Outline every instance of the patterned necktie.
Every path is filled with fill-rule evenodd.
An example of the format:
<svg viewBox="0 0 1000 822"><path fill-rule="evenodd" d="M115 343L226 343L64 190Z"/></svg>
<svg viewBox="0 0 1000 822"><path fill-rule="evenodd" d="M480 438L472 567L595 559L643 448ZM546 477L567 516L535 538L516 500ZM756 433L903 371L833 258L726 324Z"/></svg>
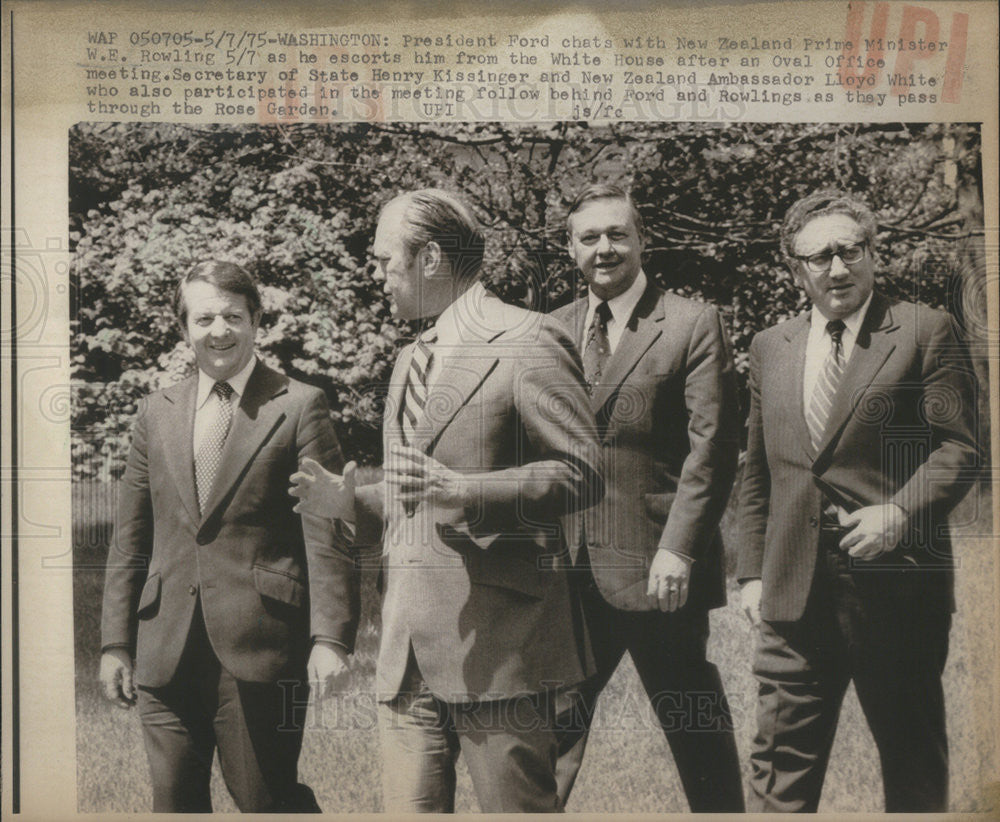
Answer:
<svg viewBox="0 0 1000 822"><path fill-rule="evenodd" d="M845 323L840 320L829 321L826 328L832 342L831 348L827 355L821 372L812 393L806 419L814 452L818 450L825 432L833 402L845 366L842 339Z"/></svg>
<svg viewBox="0 0 1000 822"><path fill-rule="evenodd" d="M583 356L583 366L588 394L592 394L601 377L604 368L610 355L610 346L607 329L607 324L611 316L610 306L607 301L602 301L596 308L585 340Z"/></svg>
<svg viewBox="0 0 1000 822"><path fill-rule="evenodd" d="M195 458L195 476L199 510L203 513L220 463L222 451L233 417L232 398L235 390L226 382L216 382L212 389L218 400L215 411L215 417L208 427Z"/></svg>
<svg viewBox="0 0 1000 822"><path fill-rule="evenodd" d="M419 335L414 349L409 368L406 388L403 403L401 421L405 442L410 445L414 442L417 423L421 420L427 399L427 380L433 355L432 347L437 340L437 328L432 326Z"/></svg>

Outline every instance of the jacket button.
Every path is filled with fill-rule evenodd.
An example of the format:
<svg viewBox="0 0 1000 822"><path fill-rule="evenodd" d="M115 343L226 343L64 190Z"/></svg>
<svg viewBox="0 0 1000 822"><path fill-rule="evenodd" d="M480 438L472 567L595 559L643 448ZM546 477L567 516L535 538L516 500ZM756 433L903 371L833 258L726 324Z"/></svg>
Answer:
<svg viewBox="0 0 1000 822"><path fill-rule="evenodd" d="M190 585L188 589L188 593L193 596L197 593L197 589L195 585Z"/></svg>
<svg viewBox="0 0 1000 822"><path fill-rule="evenodd" d="M818 521L817 517L813 516L810 516L809 521L810 526L813 527L817 527L818 525Z"/></svg>

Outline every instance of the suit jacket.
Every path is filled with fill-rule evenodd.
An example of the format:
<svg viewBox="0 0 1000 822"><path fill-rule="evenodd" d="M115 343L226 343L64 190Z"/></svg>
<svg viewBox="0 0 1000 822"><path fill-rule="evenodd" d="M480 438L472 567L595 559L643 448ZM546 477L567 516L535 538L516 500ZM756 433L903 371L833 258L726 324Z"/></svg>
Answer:
<svg viewBox="0 0 1000 822"><path fill-rule="evenodd" d="M240 680L267 681L303 673L311 635L331 638L352 649L358 616L358 577L351 561L334 548L332 525L327 521L295 515L287 484L301 457L313 457L332 470L340 470L342 459L323 392L290 379L258 362L236 409L206 510L199 516L194 480L193 431L197 375L144 399L134 426L131 449L120 489L116 524L108 561L103 603L102 646L125 646L135 654L137 684L154 687L170 683L187 639L196 603L199 597L209 640L222 666Z"/></svg>
<svg viewBox="0 0 1000 822"><path fill-rule="evenodd" d="M945 312L905 302L891 302L876 292L860 329L854 350L843 373L819 450L814 455L803 412L803 374L810 315L795 318L756 335L750 347L750 408L748 449L740 495L741 552L738 567L739 578L763 578L762 618L772 621L793 621L801 618L814 574L818 552L819 522L825 496L848 509L893 502L909 514L909 530L897 549L863 565L867 585L875 585L882 596L919 596L931 607L953 608L953 563L945 516L970 488L978 472L974 418L976 384L965 353Z"/></svg>
<svg viewBox="0 0 1000 822"><path fill-rule="evenodd" d="M410 515L378 485L359 491L358 539L366 543L384 527L382 632L377 671L378 698L391 699L401 688L411 647L423 678L434 695L447 702L472 702L513 697L577 683L592 671L592 661L566 575L568 560L559 517L568 510L591 504L602 491L593 419L587 405L581 366L572 342L559 325L543 315L505 304L475 286L485 296L476 305L475 325L466 326L464 343L453 350L434 349L443 367L427 396L425 418L413 445L457 472L488 474L479 489L479 499L464 511L446 510L422 502ZM399 417L413 346L402 351L392 375L384 423L385 452L402 439Z"/></svg>
<svg viewBox="0 0 1000 822"><path fill-rule="evenodd" d="M713 608L725 603L724 552L718 526L732 487L739 452L738 407L732 357L724 328L715 307L664 292L649 281L591 398L603 448L606 494L600 505L574 515L570 524L571 547L576 548L584 535L596 584L607 602L624 610L649 610L656 607L645 597L650 564L658 548L664 547L693 558L688 608ZM587 297L554 312L579 341L583 339Z"/></svg>

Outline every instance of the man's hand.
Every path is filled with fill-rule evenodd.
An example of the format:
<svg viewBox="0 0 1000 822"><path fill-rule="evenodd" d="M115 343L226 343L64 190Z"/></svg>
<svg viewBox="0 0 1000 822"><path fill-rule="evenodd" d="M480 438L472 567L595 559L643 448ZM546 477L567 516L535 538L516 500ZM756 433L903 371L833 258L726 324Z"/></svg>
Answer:
<svg viewBox="0 0 1000 822"><path fill-rule="evenodd" d="M134 673L131 655L123 649L113 648L103 653L100 662L99 677L105 696L121 708L127 709L136 703L136 691L134 683Z"/></svg>
<svg viewBox="0 0 1000 822"><path fill-rule="evenodd" d="M906 525L907 515L899 506L890 503L860 508L849 515L838 509L838 518L841 526L852 529L844 535L839 544L840 548L847 551L851 557L860 560L872 560L882 553L891 551L896 547L903 535Z"/></svg>
<svg viewBox="0 0 1000 822"><path fill-rule="evenodd" d="M384 465L384 478L389 494L411 510L424 501L446 508L464 509L470 496L468 479L419 450L408 446L397 445L392 448Z"/></svg>
<svg viewBox="0 0 1000 822"><path fill-rule="evenodd" d="M355 522L355 474L357 466L353 460L344 467L343 476L332 473L312 458L304 458L300 465L300 470L292 475L290 479L292 485L288 493L300 500L293 508L294 512L332 519L339 519L349 522Z"/></svg>
<svg viewBox="0 0 1000 822"><path fill-rule="evenodd" d="M316 641L313 646L307 665L307 674L311 687L315 689L316 699L322 699L332 695L337 692L339 684L346 678L349 672L348 656L346 650L335 643L330 642Z"/></svg>
<svg viewBox="0 0 1000 822"><path fill-rule="evenodd" d="M762 581L759 579L749 579L741 584L740 595L742 609L753 627L759 627L761 620L761 612L760 608L762 593Z"/></svg>
<svg viewBox="0 0 1000 822"><path fill-rule="evenodd" d="M647 596L656 600L660 611L673 612L683 607L688 598L690 570L692 561L667 549L659 548L656 553L651 565L647 587Z"/></svg>

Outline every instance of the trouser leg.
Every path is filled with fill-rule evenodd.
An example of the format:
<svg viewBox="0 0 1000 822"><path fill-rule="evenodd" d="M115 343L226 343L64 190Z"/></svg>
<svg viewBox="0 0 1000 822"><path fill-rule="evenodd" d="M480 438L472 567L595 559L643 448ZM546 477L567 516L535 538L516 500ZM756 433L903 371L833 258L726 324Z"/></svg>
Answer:
<svg viewBox="0 0 1000 822"><path fill-rule="evenodd" d="M455 728L481 810L487 813L528 812L532 813L555 812L561 810L555 775L557 744L547 694L530 694L517 698L480 703L473 706L450 706Z"/></svg>
<svg viewBox="0 0 1000 822"><path fill-rule="evenodd" d="M884 597L862 599L863 618L853 633L855 688L879 751L887 812L946 812L948 803L948 746L946 730L944 697L941 679L947 656L951 616L940 608L928 608L924 602L905 598L889 600ZM858 579L863 593L865 578Z"/></svg>
<svg viewBox="0 0 1000 822"><path fill-rule="evenodd" d="M245 812L320 812L310 788L297 782L297 765L302 743L309 686L300 678L273 683L255 683L235 680L226 670L221 672L214 726L223 778L238 808Z"/></svg>
<svg viewBox="0 0 1000 822"><path fill-rule="evenodd" d="M456 783L455 762L460 748L445 707L435 699L421 679L413 689L399 695L391 701L378 705L378 723L383 762L383 789L384 811L388 813L407 813L424 812L453 813Z"/></svg>
<svg viewBox="0 0 1000 822"><path fill-rule="evenodd" d="M815 812L818 806L842 702L850 676L843 655L839 653L835 617L826 613L822 619L809 619L796 623L761 623L753 671L758 681L757 733L752 745L750 786L752 790L748 810L759 812L792 811Z"/></svg>
<svg viewBox="0 0 1000 822"><path fill-rule="evenodd" d="M599 695L616 669L623 655L625 647L623 635L617 628L617 610L606 602L587 571L587 580L582 584L581 599L596 666L596 673L583 682L558 692L554 698L556 735L558 752L556 775L560 802L564 807L572 790L582 764Z"/></svg>
<svg viewBox="0 0 1000 822"><path fill-rule="evenodd" d="M211 720L200 703L200 696L196 688L151 689L139 688L138 709L141 718L144 742L150 769L153 794L153 812L187 812L206 813L211 812L210 778L215 742L211 727Z"/></svg>
<svg viewBox="0 0 1000 822"><path fill-rule="evenodd" d="M732 716L718 669L705 658L709 630L707 612L682 610L670 613L655 611L624 614L622 622L628 639L628 648L672 752L690 808L693 812L744 812L744 802L741 771L735 741Z"/></svg>

